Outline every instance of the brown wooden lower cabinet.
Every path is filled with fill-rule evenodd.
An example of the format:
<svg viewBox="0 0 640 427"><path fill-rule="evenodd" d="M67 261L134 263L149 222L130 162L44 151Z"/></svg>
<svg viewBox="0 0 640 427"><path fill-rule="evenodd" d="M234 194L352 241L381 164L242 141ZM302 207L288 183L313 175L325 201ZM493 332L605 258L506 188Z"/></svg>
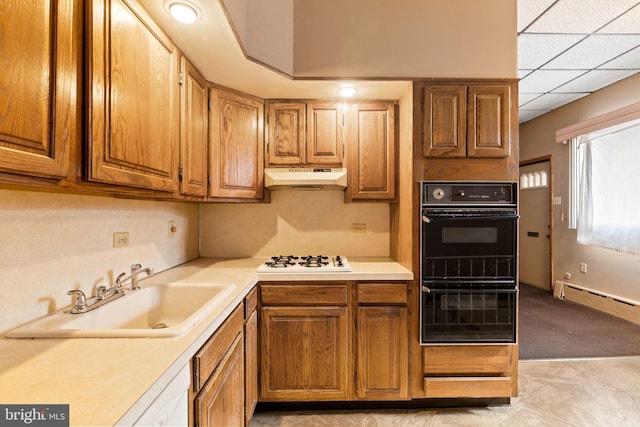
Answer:
<svg viewBox="0 0 640 427"><path fill-rule="evenodd" d="M361 400L403 400L409 398L408 333L407 282L362 282L356 284L356 299L358 305L356 315L356 397Z"/></svg>
<svg viewBox="0 0 640 427"><path fill-rule="evenodd" d="M317 283L267 282L260 284L260 400L264 402L371 400L404 400L409 398L407 282L367 283L345 282Z"/></svg>
<svg viewBox="0 0 640 427"><path fill-rule="evenodd" d="M357 394L358 399L377 400L394 400L405 399L409 398L408 385L408 363L407 308L394 306L388 307L366 306L357 308L357 345L356 349L357 355L356 376Z"/></svg>
<svg viewBox="0 0 640 427"><path fill-rule="evenodd" d="M242 334L237 335L230 348L203 388L195 399L195 426L241 426L245 425L244 408L244 362L243 339Z"/></svg>
<svg viewBox="0 0 640 427"><path fill-rule="evenodd" d="M349 360L350 313L347 306L348 298L348 286L345 282L314 283L265 283L260 286L260 301L262 305L260 311L260 400L269 402L278 401L311 401L346 400L350 393Z"/></svg>
<svg viewBox="0 0 640 427"><path fill-rule="evenodd" d="M258 317L256 309L257 305L257 289L255 288L245 297L245 395L245 425L248 425L256 408L258 397Z"/></svg>
<svg viewBox="0 0 640 427"><path fill-rule="evenodd" d="M346 307L326 307L310 306L308 307L263 307L261 311L261 391L260 396L263 401L314 401L343 400L348 397L347 373L348 369L347 343L348 329Z"/></svg>
<svg viewBox="0 0 640 427"><path fill-rule="evenodd" d="M474 377L430 378L426 377L424 381L425 393L425 398L484 398L507 397L511 397L511 379L508 377Z"/></svg>
<svg viewBox="0 0 640 427"><path fill-rule="evenodd" d="M511 397L517 396L517 345L438 345L423 347L423 358L424 390L426 398L478 398Z"/></svg>
<svg viewBox="0 0 640 427"><path fill-rule="evenodd" d="M244 338L243 330L244 322L244 310L241 303L232 313L223 324L198 351L191 361L193 375L190 402L190 425L201 426L219 426L226 425L243 426L245 422L245 383Z"/></svg>

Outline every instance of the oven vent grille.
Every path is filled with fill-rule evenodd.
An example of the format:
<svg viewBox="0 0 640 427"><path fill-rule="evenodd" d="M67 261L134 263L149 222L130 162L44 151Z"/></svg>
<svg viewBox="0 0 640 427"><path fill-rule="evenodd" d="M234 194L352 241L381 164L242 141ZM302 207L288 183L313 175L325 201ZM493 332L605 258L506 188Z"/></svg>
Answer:
<svg viewBox="0 0 640 427"><path fill-rule="evenodd" d="M471 279L475 278L492 279L515 279L515 256L489 256L485 257L473 256L471 257L424 257L422 265L422 277L426 279Z"/></svg>

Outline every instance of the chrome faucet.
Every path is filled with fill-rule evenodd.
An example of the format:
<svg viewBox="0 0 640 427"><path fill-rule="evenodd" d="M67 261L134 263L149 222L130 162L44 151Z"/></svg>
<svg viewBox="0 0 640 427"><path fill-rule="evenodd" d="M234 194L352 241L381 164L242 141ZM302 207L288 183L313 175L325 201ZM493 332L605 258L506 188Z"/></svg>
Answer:
<svg viewBox="0 0 640 427"><path fill-rule="evenodd" d="M113 300L121 297L125 295L123 287L123 283L131 278L131 284L130 289L135 290L140 289L138 282L138 275L143 272L150 276L154 274L153 268L144 268L139 264L133 264L131 267L131 275L125 278L126 273L120 274L116 279L115 283L112 287L108 288L104 286L99 286L96 290L96 296L88 298L81 290L72 290L68 291L67 295L74 295L74 304L70 312L74 314L84 313L92 310Z"/></svg>
<svg viewBox="0 0 640 427"><path fill-rule="evenodd" d="M127 280L131 279L131 290L136 290L140 289L138 282L138 275L143 272L150 276L154 274L153 268L142 268L141 264L132 264L131 267L131 273L129 277L124 277L127 273L122 273L116 278L116 282L114 287L116 292L123 292L122 287L122 283L127 281Z"/></svg>

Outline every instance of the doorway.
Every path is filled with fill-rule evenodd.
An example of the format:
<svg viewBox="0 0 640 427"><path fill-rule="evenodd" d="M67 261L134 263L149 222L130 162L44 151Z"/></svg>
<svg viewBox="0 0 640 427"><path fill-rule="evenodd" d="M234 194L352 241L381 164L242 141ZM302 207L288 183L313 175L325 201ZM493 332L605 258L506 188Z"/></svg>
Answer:
<svg viewBox="0 0 640 427"><path fill-rule="evenodd" d="M551 223L551 160L550 155L520 163L520 190L519 213L520 217L519 234L519 281L532 286L552 292L551 275L551 234L552 230Z"/></svg>

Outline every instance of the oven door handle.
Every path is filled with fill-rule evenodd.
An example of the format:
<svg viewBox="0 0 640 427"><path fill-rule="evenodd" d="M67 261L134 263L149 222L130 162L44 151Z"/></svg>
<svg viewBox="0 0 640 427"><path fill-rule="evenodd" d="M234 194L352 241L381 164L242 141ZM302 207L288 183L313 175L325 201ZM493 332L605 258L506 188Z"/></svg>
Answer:
<svg viewBox="0 0 640 427"><path fill-rule="evenodd" d="M520 289L516 288L508 288L486 289L474 289L470 288L464 289L457 289L435 288L433 289L423 285L421 288L424 293L498 293L518 293Z"/></svg>
<svg viewBox="0 0 640 427"><path fill-rule="evenodd" d="M422 216L422 220L424 223L439 222L457 221L466 220L479 220L483 221L492 220L502 220L519 219L519 215L515 214L512 214L500 216L445 216L441 215L434 217L432 216L430 217L424 214Z"/></svg>

